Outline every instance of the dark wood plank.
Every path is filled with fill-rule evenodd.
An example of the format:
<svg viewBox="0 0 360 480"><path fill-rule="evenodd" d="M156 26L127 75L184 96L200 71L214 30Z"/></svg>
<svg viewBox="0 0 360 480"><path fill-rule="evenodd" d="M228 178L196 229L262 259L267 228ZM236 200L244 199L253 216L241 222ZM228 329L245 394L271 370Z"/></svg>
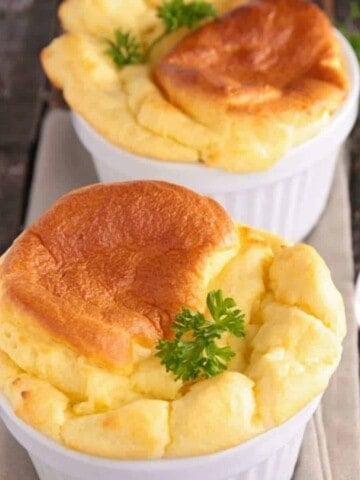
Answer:
<svg viewBox="0 0 360 480"><path fill-rule="evenodd" d="M352 138L351 147L350 192L350 196L352 211L352 223L353 245L355 269L355 275L357 276L360 272L360 120L359 118L353 131Z"/></svg>
<svg viewBox="0 0 360 480"><path fill-rule="evenodd" d="M0 253L6 249L21 230L24 208L31 171L32 163L40 121L44 110L46 97L46 81L39 62L39 52L53 36L55 29L58 0L0 0L0 159Z"/></svg>
<svg viewBox="0 0 360 480"><path fill-rule="evenodd" d="M343 22L349 17L350 11L351 0L334 0L334 6L335 4L334 12L335 10L335 15L334 15L337 21L339 21Z"/></svg>
<svg viewBox="0 0 360 480"><path fill-rule="evenodd" d="M0 149L0 251L4 251L9 245L12 240L20 233L24 194L25 179L27 172L27 153L20 150L8 148L6 151Z"/></svg>
<svg viewBox="0 0 360 480"><path fill-rule="evenodd" d="M45 84L45 79L39 61L39 53L42 47L46 45L53 34L55 28L57 0L0 0L0 7L0 145L19 144L27 145L34 139L43 101L41 94Z"/></svg>

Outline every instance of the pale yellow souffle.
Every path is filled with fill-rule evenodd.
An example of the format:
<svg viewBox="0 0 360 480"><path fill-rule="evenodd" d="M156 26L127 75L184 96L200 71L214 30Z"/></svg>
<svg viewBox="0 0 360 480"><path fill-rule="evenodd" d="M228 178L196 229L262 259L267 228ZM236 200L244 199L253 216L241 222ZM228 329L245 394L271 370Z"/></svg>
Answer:
<svg viewBox="0 0 360 480"><path fill-rule="evenodd" d="M3 257L0 268L0 390L21 419L54 440L72 449L115 459L152 459L210 454L239 444L287 420L324 391L340 360L346 326L343 301L324 262L313 248L304 244L292 245L273 235L233 223L223 209L213 201L177 186L159 182L133 182L89 187L66 195L44 216L21 235ZM167 335L175 314L185 305L204 312L206 293L213 289L222 289L225 296L233 297L246 316L245 339L224 335L220 342L230 346L236 354L227 371L217 376L185 385L168 373L154 354L157 340Z"/></svg>
<svg viewBox="0 0 360 480"><path fill-rule="evenodd" d="M60 6L59 15L65 33L43 50L41 57L45 71L55 86L62 89L68 104L102 136L116 146L141 156L162 160L205 164L234 172L262 171L269 168L294 146L314 136L326 126L345 98L348 87L347 75L342 53L330 22L317 6L302 0L259 0L243 7L243 0L210 0L220 16L232 10L227 16L206 23L193 33L184 28L171 34L155 47L147 64L127 66L120 70L106 53L107 47L105 39L114 39L114 30L120 28L137 36L145 47L164 30L156 8L162 2L155 0L66 0Z"/></svg>

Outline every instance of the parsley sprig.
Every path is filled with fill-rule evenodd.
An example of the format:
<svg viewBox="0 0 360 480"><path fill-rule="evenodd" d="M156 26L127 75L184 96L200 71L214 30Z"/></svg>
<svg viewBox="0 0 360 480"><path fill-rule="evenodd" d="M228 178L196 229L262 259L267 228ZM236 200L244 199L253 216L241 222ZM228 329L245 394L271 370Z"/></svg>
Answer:
<svg viewBox="0 0 360 480"><path fill-rule="evenodd" d="M197 28L202 20L206 18L216 17L216 11L213 5L205 1L195 1L185 4L183 0L173 0L170 2L164 3L158 7L158 16L163 22L167 33L172 32L182 27L186 27L190 29Z"/></svg>
<svg viewBox="0 0 360 480"><path fill-rule="evenodd" d="M141 45L137 38L129 32L124 32L120 29L116 29L114 33L114 40L106 40L109 48L105 51L113 60L118 67L122 67L126 65L134 64L143 63L145 59L143 54Z"/></svg>
<svg viewBox="0 0 360 480"><path fill-rule="evenodd" d="M114 33L114 40L106 40L109 47L106 52L113 60L117 66L121 68L126 65L137 64L143 63L148 59L151 52L155 45L172 32L184 27L191 29L197 28L202 21L208 18L216 18L217 14L213 5L205 1L194 1L187 3L182 0L171 0L160 5L157 10L157 16L161 19L164 26L164 31L157 37L152 42L144 52L139 40L129 32L125 32L118 28Z"/></svg>
<svg viewBox="0 0 360 480"><path fill-rule="evenodd" d="M223 298L222 290L210 292L207 297L207 306L212 317L213 321L207 320L202 313L192 311L185 307L177 316L172 326L175 336L172 340L160 340L157 346L157 354L167 371L173 372L177 379L185 381L194 380L200 377L207 378L214 376L224 371L235 354L229 346L219 346L216 342L224 332L229 332L239 338L245 335L244 315L236 306L235 301L231 298Z"/></svg>

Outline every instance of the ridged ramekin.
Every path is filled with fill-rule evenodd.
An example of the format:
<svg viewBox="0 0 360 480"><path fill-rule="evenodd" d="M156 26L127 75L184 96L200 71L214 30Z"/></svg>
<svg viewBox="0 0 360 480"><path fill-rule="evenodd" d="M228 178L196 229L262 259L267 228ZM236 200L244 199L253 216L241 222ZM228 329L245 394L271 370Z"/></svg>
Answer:
<svg viewBox="0 0 360 480"><path fill-rule="evenodd" d="M320 397L316 398L287 422L236 447L209 455L177 459L167 459L140 461L118 461L86 455L63 447L43 435L27 425L14 414L7 401L0 394L0 416L11 433L28 452L41 480L185 480L290 480L294 471L306 425L319 404Z"/></svg>
<svg viewBox="0 0 360 480"><path fill-rule="evenodd" d="M292 149L269 170L264 172L248 174L234 174L202 165L160 161L135 155L113 145L97 133L84 119L73 113L73 123L78 136L92 157L100 180L106 182L142 179L157 179L179 184L214 198L224 207L235 220L259 228L269 230L295 242L304 238L315 225L325 206L332 182L337 156L355 121L358 109L359 81L359 69L356 57L351 47L341 34L338 33L347 63L350 79L350 90L344 103L324 129L312 139Z"/></svg>

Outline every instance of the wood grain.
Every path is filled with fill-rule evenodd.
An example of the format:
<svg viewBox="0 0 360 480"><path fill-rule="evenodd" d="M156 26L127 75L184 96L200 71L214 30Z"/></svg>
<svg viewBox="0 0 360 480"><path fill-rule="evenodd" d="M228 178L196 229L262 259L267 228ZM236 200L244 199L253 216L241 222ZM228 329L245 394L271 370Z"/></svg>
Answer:
<svg viewBox="0 0 360 480"><path fill-rule="evenodd" d="M6 149L0 149L0 216L1 220L0 225L0 247L3 251L12 239L20 233L20 228L23 208L24 192L24 186L27 173L27 154L20 150L10 147Z"/></svg>
<svg viewBox="0 0 360 480"><path fill-rule="evenodd" d="M350 194L352 217L353 250L354 254L355 274L357 276L360 272L360 119L358 119L351 137L351 157L350 180Z"/></svg>
<svg viewBox="0 0 360 480"><path fill-rule="evenodd" d="M38 56L41 49L53 37L56 18L56 11L58 0L0 0L0 159L0 251L6 249L21 229L24 207L24 201L26 197L28 182L31 175L32 157L36 142L41 117L45 107L46 93L46 82L39 63Z"/></svg>

